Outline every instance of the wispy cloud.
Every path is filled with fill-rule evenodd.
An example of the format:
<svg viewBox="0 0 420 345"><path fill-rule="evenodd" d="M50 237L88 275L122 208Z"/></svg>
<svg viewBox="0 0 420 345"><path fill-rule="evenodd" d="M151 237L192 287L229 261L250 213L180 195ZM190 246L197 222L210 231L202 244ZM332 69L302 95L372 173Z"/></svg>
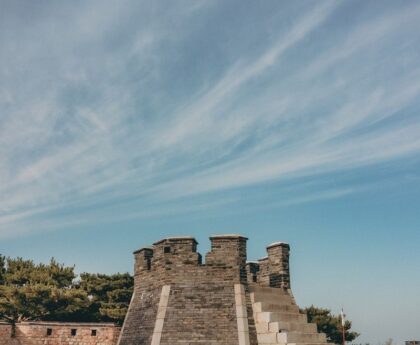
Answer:
<svg viewBox="0 0 420 345"><path fill-rule="evenodd" d="M395 162L419 154L420 108L419 38L415 35L420 8L415 4L397 10L391 7L349 20L342 5L333 1L283 9L277 6L256 16L256 28L223 18L218 10L223 5L198 2L181 6L174 3L167 7L126 1L106 4L83 4L79 7L52 6L47 10L37 6L28 26L24 10L10 2L5 3L8 15L0 24L0 153L0 236L46 228L56 229L84 222L89 223L100 217L117 220L184 212L220 205L220 193L265 183L287 182L292 188L284 195L294 204L341 197L360 192L360 188L343 184L332 190L293 194L293 185L304 178L318 179L326 174L364 170L383 162ZM229 42L213 36L218 34L217 20L225 32L232 31ZM222 202L237 202L239 198L233 196ZM76 220L70 209L84 215ZM238 45L249 37L249 45ZM207 197L197 205L196 197ZM67 15L65 20L59 20L64 11Z"/></svg>

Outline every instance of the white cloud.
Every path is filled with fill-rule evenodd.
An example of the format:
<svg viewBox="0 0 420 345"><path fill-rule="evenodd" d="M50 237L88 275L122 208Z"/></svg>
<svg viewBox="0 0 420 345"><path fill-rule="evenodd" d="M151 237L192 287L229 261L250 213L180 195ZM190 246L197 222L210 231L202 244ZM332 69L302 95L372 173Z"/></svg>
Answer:
<svg viewBox="0 0 420 345"><path fill-rule="evenodd" d="M185 51L194 41L186 23L211 12L212 7L203 2L195 7L175 8L176 19L161 9L163 18L149 25L146 17L134 20L130 12L146 16L150 9L133 7L129 12L127 3L99 7L99 13L87 4L82 15L73 8L68 15L78 24L72 32L54 17L41 18L33 30L46 38L40 44L33 43L28 29L15 24L22 48L21 57L10 59L17 49L5 35L0 36L0 42L6 48L1 54L0 104L3 110L0 116L0 233L4 235L31 224L31 229L62 227L77 221L59 213L74 209L91 210L92 214L76 222L92 222L106 213L106 204L118 205L132 200L148 207L140 214L154 216L164 213L160 205L167 202L165 213L180 212L193 207L194 201L177 208L170 200L188 198L264 183L289 181L292 186L297 177L317 178L323 174L365 167L414 155L420 151L418 135L420 120L404 113L407 108L418 110L420 76L415 57L419 55L414 38L395 40L409 34L416 22L418 7L407 9L395 16L379 15L361 24L349 23L349 27L336 36L327 34L341 7L335 2L327 2L308 8L288 25L272 28L272 37L247 55L242 52L233 60L197 71L198 88L176 97L167 94L184 86L183 81L167 75L200 52ZM311 195L289 195L291 203L342 197L360 189L350 186ZM122 208L109 216L113 220L134 217L136 212ZM410 52L403 65L399 63L401 45ZM322 52L310 47L316 41L324 43ZM220 204L217 200L206 200L205 205ZM176 20L177 30L172 29ZM21 82L27 76L28 83Z"/></svg>

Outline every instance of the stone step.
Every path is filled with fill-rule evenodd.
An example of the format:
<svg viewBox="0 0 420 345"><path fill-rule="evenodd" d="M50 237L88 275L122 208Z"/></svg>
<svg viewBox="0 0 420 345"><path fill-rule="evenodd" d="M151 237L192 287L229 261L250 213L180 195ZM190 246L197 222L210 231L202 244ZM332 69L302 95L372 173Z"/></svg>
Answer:
<svg viewBox="0 0 420 345"><path fill-rule="evenodd" d="M277 341L277 333L257 333L257 337L258 345L265 344L263 345L270 344L278 344Z"/></svg>
<svg viewBox="0 0 420 345"><path fill-rule="evenodd" d="M264 291L254 290L249 292L259 296L292 296L291 292L290 292L286 290L282 290L278 291L277 289L273 289L273 291Z"/></svg>
<svg viewBox="0 0 420 345"><path fill-rule="evenodd" d="M288 293L288 290L286 289L280 288L276 288L264 286L257 285L255 286L251 286L250 288L251 292L256 292L254 291L261 292L269 292L284 293Z"/></svg>
<svg viewBox="0 0 420 345"><path fill-rule="evenodd" d="M264 300L268 298L284 298L293 299L293 296L286 292L287 293L280 292L280 293L275 291L273 292L266 292L252 291L251 294L256 297L254 298L257 300Z"/></svg>
<svg viewBox="0 0 420 345"><path fill-rule="evenodd" d="M277 342L280 343L322 343L326 342L326 337L324 333L312 333L292 332L289 332L285 333L277 333Z"/></svg>
<svg viewBox="0 0 420 345"><path fill-rule="evenodd" d="M258 334L259 333L268 333L270 332L269 327L270 322L262 322L260 321L255 323L255 328Z"/></svg>
<svg viewBox="0 0 420 345"><path fill-rule="evenodd" d="M262 290L258 288L258 289L249 290L251 291L249 292L256 294L254 295L263 296L290 296L290 292L286 290L271 288L269 289L271 290Z"/></svg>
<svg viewBox="0 0 420 345"><path fill-rule="evenodd" d="M251 291L250 298L252 302L252 307L255 319L255 326L257 333L258 345L317 345L326 344L326 336L322 333L318 333L316 324L307 323L307 315L300 313L293 296L289 291L282 289L258 287L254 287Z"/></svg>
<svg viewBox="0 0 420 345"><path fill-rule="evenodd" d="M286 345L321 345L330 344L327 342L320 342L316 343L289 343ZM266 345L265 343L264 345Z"/></svg>
<svg viewBox="0 0 420 345"><path fill-rule="evenodd" d="M253 311L256 312L264 312L262 311L273 312L281 311L290 312L299 312L299 308L295 305L283 303L274 303L260 302L256 302L254 303L253 304Z"/></svg>
<svg viewBox="0 0 420 345"><path fill-rule="evenodd" d="M314 333L318 333L316 324L312 323L287 322L270 322L268 325L268 331L277 333L282 332L293 332ZM263 329L265 328L261 328L259 329Z"/></svg>
<svg viewBox="0 0 420 345"><path fill-rule="evenodd" d="M276 341L275 343L269 342L271 343L263 342L265 343L258 341L258 345L321 345L330 344L327 342L323 342L305 343L284 343ZM260 337L261 340L268 340L273 339L275 338L271 337L266 338Z"/></svg>
<svg viewBox="0 0 420 345"><path fill-rule="evenodd" d="M316 325L311 323L293 322L256 322L255 327L257 333L267 333L274 332L272 333L287 332L293 332L313 333L317 333L317 329Z"/></svg>
<svg viewBox="0 0 420 345"><path fill-rule="evenodd" d="M306 314L295 313L287 312L256 312L255 315L255 319L257 323L260 322L290 322L307 323L307 318Z"/></svg>
<svg viewBox="0 0 420 345"><path fill-rule="evenodd" d="M323 342L305 343L290 343L274 342L276 343L268 342L270 343L264 342L258 342L258 345L322 345L331 344L327 342Z"/></svg>
<svg viewBox="0 0 420 345"><path fill-rule="evenodd" d="M263 297L259 296L251 296L251 299L252 303L256 303L260 302L264 304L265 305L293 305L297 306L294 300L291 296L267 296Z"/></svg>
<svg viewBox="0 0 420 345"><path fill-rule="evenodd" d="M255 303L256 302L260 302L276 304L291 304L296 305L296 304L293 298L289 295L271 296L267 296L253 295L251 300Z"/></svg>
<svg viewBox="0 0 420 345"><path fill-rule="evenodd" d="M265 298L263 297L291 297L291 294L286 291L287 292L279 291L273 291L267 292L261 291L255 290L257 291L250 291L256 296Z"/></svg>

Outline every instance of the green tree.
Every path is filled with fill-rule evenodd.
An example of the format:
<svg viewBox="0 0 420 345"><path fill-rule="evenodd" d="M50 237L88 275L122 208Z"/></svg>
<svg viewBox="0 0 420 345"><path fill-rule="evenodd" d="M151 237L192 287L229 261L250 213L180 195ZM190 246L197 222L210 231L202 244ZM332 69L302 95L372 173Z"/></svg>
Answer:
<svg viewBox="0 0 420 345"><path fill-rule="evenodd" d="M86 292L73 286L72 283L75 277L74 267L67 267L58 263L53 258L48 265L42 264L36 264L31 260L25 260L21 258L11 259L0 255L0 319L11 323L14 329L15 324L20 321L37 320L68 320L71 315L82 313L89 306L90 302Z"/></svg>
<svg viewBox="0 0 420 345"><path fill-rule="evenodd" d="M129 305L133 289L133 278L129 273L111 275L83 273L78 281L75 280L74 266L65 266L52 259L49 264L36 264L31 260L27 260L20 258L6 258L0 254L0 320L9 322L14 326L17 322L33 320L68 321L81 321L90 322L111 321L118 324L122 324Z"/></svg>
<svg viewBox="0 0 420 345"><path fill-rule="evenodd" d="M89 315L94 319L100 321L111 321L121 325L127 312L133 290L133 277L128 273L120 273L111 275L83 273L79 284L80 289L86 292L90 298L91 302Z"/></svg>
<svg viewBox="0 0 420 345"><path fill-rule="evenodd" d="M6 260L4 256L0 255L0 284L1 286L4 282L4 276L6 269Z"/></svg>
<svg viewBox="0 0 420 345"><path fill-rule="evenodd" d="M340 316L333 315L329 309L325 309L316 307L312 305L301 310L303 312L307 314L308 322L315 323L317 324L318 331L326 334L328 342L331 342L337 344L342 344L342 331L341 320ZM350 331L352 322L346 319L344 327L345 331L345 341L352 341L359 336L359 333L352 331Z"/></svg>

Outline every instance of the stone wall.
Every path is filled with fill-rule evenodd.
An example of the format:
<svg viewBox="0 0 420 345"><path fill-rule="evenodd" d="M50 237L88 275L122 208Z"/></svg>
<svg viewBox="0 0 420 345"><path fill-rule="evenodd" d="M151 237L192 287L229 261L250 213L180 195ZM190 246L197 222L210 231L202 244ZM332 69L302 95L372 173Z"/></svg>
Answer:
<svg viewBox="0 0 420 345"><path fill-rule="evenodd" d="M11 330L11 325L6 323L0 322L0 345L12 345L10 344Z"/></svg>
<svg viewBox="0 0 420 345"><path fill-rule="evenodd" d="M0 323L0 345L115 345L118 340L120 329L111 323L72 323L50 322L23 322L16 325L16 337L11 339L11 326L8 324Z"/></svg>
<svg viewBox="0 0 420 345"><path fill-rule="evenodd" d="M193 345L206 344L240 345L257 344L255 328L249 296L249 286L256 285L287 289L291 286L288 277L288 244L277 243L267 247L268 257L256 263L247 263L246 238L239 235L221 235L211 237L211 251L205 255L205 264L202 263L202 257L197 251L197 241L191 237L181 237L167 238L157 242L150 247L140 249L135 252L135 285L133 297L123 327L119 345L162 345L185 344ZM238 295L239 285L244 292ZM237 305L240 298L241 304Z"/></svg>

